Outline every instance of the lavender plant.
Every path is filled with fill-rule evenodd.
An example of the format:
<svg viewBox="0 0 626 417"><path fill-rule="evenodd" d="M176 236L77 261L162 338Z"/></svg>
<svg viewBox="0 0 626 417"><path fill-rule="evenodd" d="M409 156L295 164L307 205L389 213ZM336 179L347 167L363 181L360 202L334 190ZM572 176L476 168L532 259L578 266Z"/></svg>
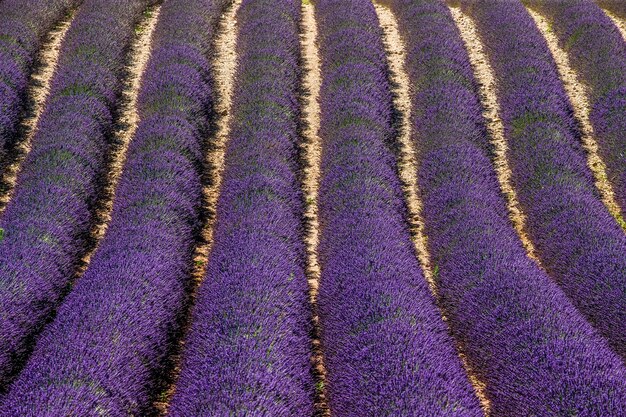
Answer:
<svg viewBox="0 0 626 417"><path fill-rule="evenodd" d="M531 6L541 11L548 19L561 47L567 52L571 66L585 86L590 106L590 118L598 145L599 154L606 166L608 178L613 186L616 200L622 210L622 214L626 216L626 133L626 119L624 115L626 111L626 43L614 24L594 2L577 0L571 1L558 0L543 3L529 2ZM619 15L620 6L616 4L613 8L607 1L607 8L616 10ZM626 15L626 3L621 2L622 16Z"/></svg>
<svg viewBox="0 0 626 417"><path fill-rule="evenodd" d="M424 207L423 214L430 253L442 306L448 317L453 336L460 343L475 376L485 384L484 392L490 403L490 416L546 415L619 415L624 413L625 383L626 370L618 358L579 313L559 288L527 256L510 222L490 158L490 146L484 127L473 74L459 33L447 8L439 0L393 0L388 2L397 17L407 49L407 71L411 82L413 139L418 159L417 176ZM489 2L489 8L502 13L510 4ZM509 20L497 21L503 25L516 15L509 15Z"/></svg>
<svg viewBox="0 0 626 417"><path fill-rule="evenodd" d="M27 353L35 337L54 311L68 289L87 242L87 235L92 225L99 181L104 176L105 160L113 125L113 115L120 92L125 57L137 23L146 4L144 0L127 1L115 0L104 3L96 0L87 0L76 15L62 47L58 70L52 82L48 103L42 116L29 154L23 164L13 196L0 222L3 238L0 244L0 366L0 385L5 385Z"/></svg>
<svg viewBox="0 0 626 417"><path fill-rule="evenodd" d="M507 143L509 147L508 156L512 172L512 180L522 207L528 218L527 227L543 265L581 312L608 341L617 353L626 358L626 259L626 236L601 202L578 137L569 102L546 43L522 3L494 4L490 2L473 2L466 8L475 21L497 81L497 92Z"/></svg>
<svg viewBox="0 0 626 417"><path fill-rule="evenodd" d="M248 415L297 416L312 415L314 390L310 366L310 316L306 279L304 275L305 253L302 237L302 197L297 175L299 52L298 26L300 2L293 0L244 0L237 14L238 34L237 46L238 64L233 100L230 137L226 149L225 164L212 245L204 281L198 292L191 329L185 345L181 374L170 408L170 416Z"/></svg>
<svg viewBox="0 0 626 417"><path fill-rule="evenodd" d="M5 0L0 3L0 157L4 155L6 146L15 142L18 131L18 123L24 109L29 76L32 70L37 54L46 35L63 17L71 9L80 4L79 0Z"/></svg>
<svg viewBox="0 0 626 417"><path fill-rule="evenodd" d="M319 216L321 227L319 250L321 273L318 301L322 343L327 374L329 407L335 416L477 416L482 414L478 402L418 263L405 218L407 214L392 148L392 100L379 24L372 3L358 1L318 0L316 6L323 80L320 93L322 154L319 196Z"/></svg>
<svg viewBox="0 0 626 417"><path fill-rule="evenodd" d="M170 353L179 333L184 305L189 302L190 278L194 242L198 232L202 194L203 142L208 133L213 94L209 77L211 43L219 17L226 0L165 0L154 36L152 55L143 78L138 106L141 122L129 148L127 162L120 182L109 228L85 275L79 280L58 311L57 317L42 334L28 364L2 401L0 416L97 416L148 415L156 395L162 387Z"/></svg>

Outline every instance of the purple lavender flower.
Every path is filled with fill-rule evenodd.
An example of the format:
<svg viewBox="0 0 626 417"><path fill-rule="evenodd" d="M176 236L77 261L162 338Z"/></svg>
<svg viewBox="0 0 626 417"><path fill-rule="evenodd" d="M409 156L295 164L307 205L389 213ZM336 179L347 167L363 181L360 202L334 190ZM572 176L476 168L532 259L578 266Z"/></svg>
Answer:
<svg viewBox="0 0 626 417"><path fill-rule="evenodd" d="M7 207L0 224L4 232L0 247L0 379L5 386L28 353L29 347L68 290L87 242L87 236L93 221L93 207L98 194L98 182L103 177L116 100L120 94L125 56L134 33L134 28L147 2L143 0L129 1L116 0L108 1L87 0L76 15L62 47L58 69L52 82L50 96L33 141L32 149L23 165L13 197Z"/></svg>
<svg viewBox="0 0 626 417"><path fill-rule="evenodd" d="M561 47L566 50L571 65L587 88L591 110L590 117L599 147L599 154L606 166L609 180L612 183L616 199L622 210L622 214L626 216L626 54L626 44L615 25L593 1L572 0L564 1L560 0L536 4L530 0L531 7L537 7L549 20ZM619 15L626 16L626 2L606 2L608 9L613 10Z"/></svg>
<svg viewBox="0 0 626 417"><path fill-rule="evenodd" d="M508 156L512 172L512 181L523 210L528 218L527 229L543 265L579 310L609 342L613 349L622 357L626 356L626 236L601 202L582 149L568 99L558 76L557 70L546 43L530 16L521 3L494 4L493 2L474 2L475 6L467 8L475 20L497 80L497 93L509 151Z"/></svg>
<svg viewBox="0 0 626 417"><path fill-rule="evenodd" d="M307 281L304 273L305 255L302 233L303 202L297 173L299 54L298 22L300 2L293 0L244 0L237 14L238 34L237 44L238 64L232 110L231 130L226 152L225 168L218 204L212 251L209 258L205 280L199 290L194 310L192 327L185 346L181 375L170 408L172 417L234 415L304 416L313 414L313 385L310 361L310 316Z"/></svg>
<svg viewBox="0 0 626 417"><path fill-rule="evenodd" d="M424 206L423 214L430 252L441 297L441 305L447 314L454 338L459 341L475 375L485 383L485 393L494 416L558 415L621 415L625 413L626 371L619 359L578 312L563 293L527 256L510 222L490 158L490 146L485 131L472 71L462 40L449 12L443 3L437 0L392 0L390 4L398 19L407 48L407 67L412 89L413 138L418 157L418 182ZM511 4L489 2L488 10L502 14ZM511 25L516 16L508 9L509 19L497 23ZM525 34L529 31L518 28L516 34Z"/></svg>
<svg viewBox="0 0 626 417"><path fill-rule="evenodd" d="M24 109L28 77L32 70L36 55L46 34L56 25L69 10L78 4L80 0L3 0L0 4L0 156L4 155L5 147L15 141L17 133L19 119Z"/></svg>
<svg viewBox="0 0 626 417"><path fill-rule="evenodd" d="M318 0L316 13L320 36L319 42L322 61L321 114L322 163L319 196L319 216L321 227L319 251L321 275L318 299L322 342L327 373L329 406L335 416L482 416L478 402L418 263L405 218L407 214L391 144L393 134L391 106L392 100L379 24L372 3L358 1Z"/></svg>
<svg viewBox="0 0 626 417"><path fill-rule="evenodd" d="M626 18L626 3L621 0L597 0L597 2L600 6L606 10L615 14L623 19Z"/></svg>
<svg viewBox="0 0 626 417"><path fill-rule="evenodd" d="M169 355L180 330L181 315L188 300L194 241L198 231L202 194L201 176L204 157L201 147L209 129L209 111L212 107L212 92L209 83L209 49L219 16L226 2L210 0L167 0L162 7L154 36L152 56L143 77L138 109L142 120L128 151L127 162L119 185L109 228L87 270L59 309L56 319L43 333L27 365L2 402L0 416L26 416L107 415L111 416L146 415L161 386ZM184 25L185 31L173 30Z"/></svg>

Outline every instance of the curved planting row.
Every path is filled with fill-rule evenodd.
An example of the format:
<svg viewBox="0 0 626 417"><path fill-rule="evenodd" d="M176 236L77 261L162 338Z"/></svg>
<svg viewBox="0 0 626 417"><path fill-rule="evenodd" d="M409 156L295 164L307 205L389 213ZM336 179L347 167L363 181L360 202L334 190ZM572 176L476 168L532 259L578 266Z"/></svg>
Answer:
<svg viewBox="0 0 626 417"><path fill-rule="evenodd" d="M380 30L373 4L358 0L318 0L316 4L323 80L320 93L322 154L319 196L319 216L321 227L319 249L321 272L318 300L322 342L328 385L329 407L334 416L420 415L441 416L477 416L482 414L478 402L420 268L405 220L406 210L393 152L389 142L393 136L390 87Z"/></svg>
<svg viewBox="0 0 626 417"><path fill-rule="evenodd" d="M80 415L147 415L167 365L166 359L174 344L173 336L179 332L180 316L188 299L194 239L198 232L202 193L201 174L203 163L202 143L207 134L213 95L209 83L209 47L225 0L167 0L161 9L153 44L153 52L144 76L138 106L141 122L129 148L127 162L119 185L108 231L84 276L79 280L58 311L57 318L42 334L28 363L2 402L0 416L34 415L41 416Z"/></svg>
<svg viewBox="0 0 626 417"><path fill-rule="evenodd" d="M613 185L616 199L622 211L626 216L626 44L618 30L606 14L592 1L575 0L544 2L537 4L533 1L526 1L547 17L555 34L558 38L560 46L568 53L569 60L573 68L586 87L590 104L590 118L599 147L599 153L606 165L608 178ZM626 12L626 6L622 6L622 10Z"/></svg>
<svg viewBox="0 0 626 417"><path fill-rule="evenodd" d="M34 62L44 37L71 9L77 6L80 0L2 0L0 4L0 157L5 153L5 146L9 143L14 142L19 120L24 107L29 76L33 68Z"/></svg>
<svg viewBox="0 0 626 417"><path fill-rule="evenodd" d="M199 290L192 318L192 327L184 348L181 374L170 409L171 416L228 415L313 415L313 384L310 369L310 315L307 281L304 274L305 252L301 238L303 205L297 175L299 51L298 27L300 3L294 0L244 0L237 14L239 32L237 44L238 64L233 100L230 140L226 147L225 166L217 208L212 250L209 256L205 280Z"/></svg>
<svg viewBox="0 0 626 417"><path fill-rule="evenodd" d="M626 254L626 236L599 199L578 138L568 101L547 45L530 16L521 3L494 4L490 2L474 2L475 6L466 8L475 21L497 81L497 94L509 150L508 156L512 172L512 180L522 207L528 218L527 229L544 267L557 281L576 306L608 340L618 353L626 357Z"/></svg>
<svg viewBox="0 0 626 417"><path fill-rule="evenodd" d="M528 258L510 222L490 158L489 143L484 128L473 75L463 44L449 11L439 0L391 0L389 4L399 20L407 48L407 69L413 90L412 105L412 127L418 162L418 183L424 203L423 214L430 253L442 304L448 316L453 335L461 344L473 371L486 384L485 391L493 416L562 415L620 415L626 411L622 400L626 394L625 371L617 357L577 311L558 287ZM508 6L490 2L490 7L502 9Z"/></svg>
<svg viewBox="0 0 626 417"><path fill-rule="evenodd" d="M146 1L142 0L129 1L119 0L109 1L87 0L76 15L63 44L57 73L53 80L47 106L41 118L31 151L25 161L13 196L0 223L4 235L0 243L0 341L0 385L5 384L18 363L26 353L34 337L56 307L70 283L87 242L87 236L93 220L93 206L98 194L98 181L103 175L108 142L113 126L113 114L120 91L125 56Z"/></svg>

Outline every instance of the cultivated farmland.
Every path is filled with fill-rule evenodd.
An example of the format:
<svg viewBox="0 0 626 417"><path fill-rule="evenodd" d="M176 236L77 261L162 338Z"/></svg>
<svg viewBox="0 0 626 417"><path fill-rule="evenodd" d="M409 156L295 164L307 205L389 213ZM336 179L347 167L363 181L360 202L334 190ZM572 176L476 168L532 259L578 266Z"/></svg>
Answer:
<svg viewBox="0 0 626 417"><path fill-rule="evenodd" d="M626 1L607 0L0 0L0 417L406 416L503 417L532 416L625 417L626 409Z"/></svg>

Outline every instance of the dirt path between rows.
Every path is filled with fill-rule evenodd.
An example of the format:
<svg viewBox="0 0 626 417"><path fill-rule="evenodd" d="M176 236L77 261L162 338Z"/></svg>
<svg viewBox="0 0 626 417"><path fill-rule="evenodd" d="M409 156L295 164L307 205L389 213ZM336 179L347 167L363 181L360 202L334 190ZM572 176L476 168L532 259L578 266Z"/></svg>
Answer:
<svg viewBox="0 0 626 417"><path fill-rule="evenodd" d="M213 46L215 53L212 59L211 66L213 77L213 86L216 92L215 109L217 116L213 132L207 140L207 155L204 168L207 172L203 194L203 204L204 220L199 243L195 248L193 257L194 265L191 277L193 281L190 302L182 328L179 343L171 359L173 363L172 373L169 377L170 383L154 404L159 416L166 416L170 402L175 393L176 385L180 375L182 356L186 338L192 325L191 319L197 293L204 279L209 256L213 243L213 233L217 214L216 209L221 187L224 168L226 146L230 132L232 105L232 100L237 64L236 48L238 31L236 16L243 0L234 0L221 17Z"/></svg>
<svg viewBox="0 0 626 417"><path fill-rule="evenodd" d="M35 67L30 77L29 84L26 94L26 102L24 116L20 124L18 131L19 138L7 153L5 157L5 163L0 180L0 187L2 191L0 197L0 213L3 212L11 198L14 190L21 165L31 148L32 140L35 134L49 94L51 81L56 71L62 44L74 18L76 10L73 10L47 36L35 61Z"/></svg>
<svg viewBox="0 0 626 417"><path fill-rule="evenodd" d="M457 7L449 7L466 48L472 68L479 86L479 94L483 109L483 116L486 121L486 125L494 152L494 163L500 188L506 199L509 216L529 258L530 258L543 268L536 253L536 250L526 231L526 217L522 210L515 190L512 185L512 173L507 157L508 146L504 134L504 125L499 115L500 111L496 93L496 83L494 74L484 50L473 21Z"/></svg>
<svg viewBox="0 0 626 417"><path fill-rule="evenodd" d="M394 110L396 114L396 139L399 146L398 159L398 171L406 201L408 214L408 220L415 249L430 289L435 299L439 300L440 295L437 284L434 278L427 246L427 239L424 222L422 215L423 206L419 196L417 177L418 164L415 147L412 141L410 80L405 67L406 57L406 48L399 29L397 20L391 10L385 6L375 2L375 8L383 33L383 41L387 57L392 88ZM457 352L465 370L486 415L488 415L490 408L490 403L485 394L486 388L484 383L477 376L463 352L463 347L457 343ZM443 321L449 323L446 312L440 309Z"/></svg>
<svg viewBox="0 0 626 417"><path fill-rule="evenodd" d="M622 217L621 210L615 198L613 189L606 172L606 166L598 154L598 144L595 139L595 134L590 119L590 105L585 87L578 79L577 75L570 65L567 53L559 46L557 38L550 28L548 21L541 15L532 9L527 8L537 27L545 39L555 62L560 77L570 101L577 124L581 133L581 139L587 154L587 165L593 173L596 186L600 193L603 203L622 228L626 231L626 223Z"/></svg>
<svg viewBox="0 0 626 417"><path fill-rule="evenodd" d="M316 43L318 34L315 16L315 6L309 1L305 0L302 4L300 41L303 67L302 88L302 107L303 143L301 144L302 176L305 205L304 219L305 225L305 240L307 259L306 271L309 285L313 324L314 328L312 338L312 366L316 385L315 402L316 416L330 416L326 395L327 381L323 350L320 339L320 327L317 303L317 298L320 281L320 269L317 252L319 241L318 199L322 145L318 134L320 126L320 109L319 98L321 83L321 67L319 53Z"/></svg>
<svg viewBox="0 0 626 417"><path fill-rule="evenodd" d="M603 9L604 13L608 16L615 25L616 26L625 42L626 42L626 21L613 13L606 9Z"/></svg>
<svg viewBox="0 0 626 417"><path fill-rule="evenodd" d="M90 232L90 246L81 260L78 275L82 275L87 268L91 258L97 249L97 245L105 235L111 216L115 195L115 189L122 173L128 147L136 131L139 121L137 110L137 101L141 84L141 79L146 67L151 51L152 36L159 16L160 6L154 6L144 11L144 17L135 30L137 35L131 44L128 61L127 74L122 91L116 124L117 128L112 137L105 170L106 174L102 181L101 193L96 204L94 225Z"/></svg>

